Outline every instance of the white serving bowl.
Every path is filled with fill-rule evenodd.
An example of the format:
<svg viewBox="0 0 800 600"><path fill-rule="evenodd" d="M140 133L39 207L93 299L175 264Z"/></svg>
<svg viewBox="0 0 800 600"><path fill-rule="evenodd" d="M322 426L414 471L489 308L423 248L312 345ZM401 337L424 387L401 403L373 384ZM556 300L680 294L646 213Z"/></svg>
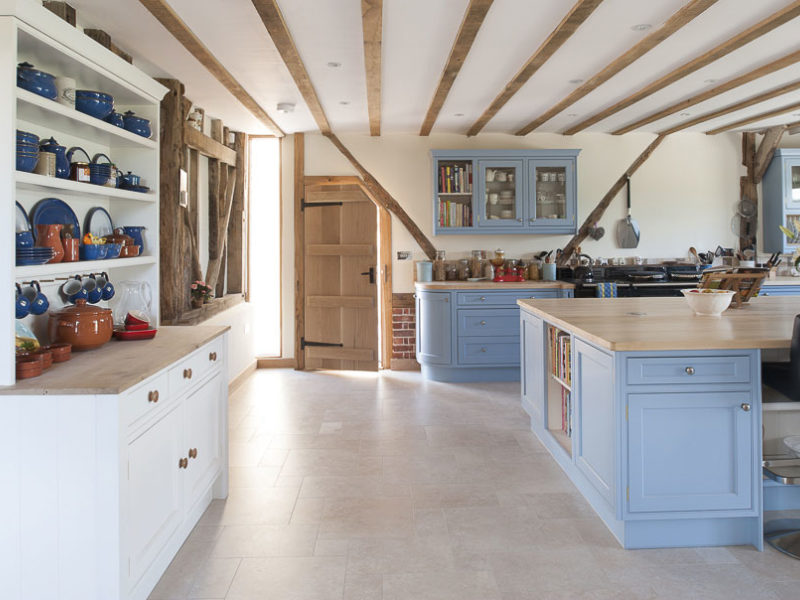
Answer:
<svg viewBox="0 0 800 600"><path fill-rule="evenodd" d="M731 290L705 289L692 288L681 290L685 297L690 308L698 315L720 316L724 310L728 308L735 293Z"/></svg>

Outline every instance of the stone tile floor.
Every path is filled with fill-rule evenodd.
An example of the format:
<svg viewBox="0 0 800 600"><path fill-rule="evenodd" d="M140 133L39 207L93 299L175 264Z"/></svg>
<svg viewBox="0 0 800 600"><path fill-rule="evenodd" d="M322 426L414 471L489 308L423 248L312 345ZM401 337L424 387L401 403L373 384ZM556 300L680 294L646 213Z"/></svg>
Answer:
<svg viewBox="0 0 800 600"><path fill-rule="evenodd" d="M518 397L519 384L445 384L423 381L419 373L296 372L291 370L260 370L230 396L230 495L226 501L214 500L150 596L151 600L193 599L260 600L373 600L724 599L800 599L800 563L769 548L762 554L749 547L624 551L531 433Z"/></svg>

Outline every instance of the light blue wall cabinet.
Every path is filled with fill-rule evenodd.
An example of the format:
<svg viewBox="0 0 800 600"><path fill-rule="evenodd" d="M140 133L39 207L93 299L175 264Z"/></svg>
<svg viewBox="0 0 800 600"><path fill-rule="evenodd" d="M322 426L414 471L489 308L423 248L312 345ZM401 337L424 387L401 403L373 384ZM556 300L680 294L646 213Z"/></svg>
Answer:
<svg viewBox="0 0 800 600"><path fill-rule="evenodd" d="M572 288L553 288L537 289L533 282L530 289L515 287L510 291L502 289L502 283L492 289L432 291L424 287L438 284L417 284L416 298L417 314L417 359L426 378L446 382L513 381L520 379L520 321L517 300L521 298L547 298L572 297Z"/></svg>
<svg viewBox="0 0 800 600"><path fill-rule="evenodd" d="M776 150L762 180L763 196L763 229L764 251L769 252L777 252L792 253L800 244L800 236L790 241L778 228L779 224L791 229L800 230L800 149L781 148Z"/></svg>
<svg viewBox="0 0 800 600"><path fill-rule="evenodd" d="M763 546L761 447L760 352L756 350L614 352L599 347L523 310L521 316L522 406L531 417L531 428L624 548L742 545ZM569 349L570 356L560 357L553 344ZM566 368L567 376L556 377L553 370L563 373Z"/></svg>
<svg viewBox="0 0 800 600"><path fill-rule="evenodd" d="M491 233L564 234L574 233L577 229L577 157L580 150L433 150L432 154L433 174L433 221L435 234Z"/></svg>

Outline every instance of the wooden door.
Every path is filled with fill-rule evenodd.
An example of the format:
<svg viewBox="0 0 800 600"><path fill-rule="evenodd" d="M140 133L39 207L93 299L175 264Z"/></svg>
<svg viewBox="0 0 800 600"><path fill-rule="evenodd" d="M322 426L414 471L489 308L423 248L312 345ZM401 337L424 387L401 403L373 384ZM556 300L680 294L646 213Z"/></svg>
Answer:
<svg viewBox="0 0 800 600"><path fill-rule="evenodd" d="M306 186L304 215L305 287L305 307L304 348L306 368L377 370L379 357L377 240L378 236L378 215L376 207L356 185Z"/></svg>

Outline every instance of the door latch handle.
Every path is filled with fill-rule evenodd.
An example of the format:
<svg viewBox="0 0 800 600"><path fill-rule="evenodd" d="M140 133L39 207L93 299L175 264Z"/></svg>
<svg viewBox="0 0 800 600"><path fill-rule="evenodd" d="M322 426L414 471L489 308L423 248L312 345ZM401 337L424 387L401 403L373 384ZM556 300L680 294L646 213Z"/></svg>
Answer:
<svg viewBox="0 0 800 600"><path fill-rule="evenodd" d="M375 281L375 269L374 267L370 267L368 271L360 273L362 275L368 275L369 277L369 283L374 285Z"/></svg>

